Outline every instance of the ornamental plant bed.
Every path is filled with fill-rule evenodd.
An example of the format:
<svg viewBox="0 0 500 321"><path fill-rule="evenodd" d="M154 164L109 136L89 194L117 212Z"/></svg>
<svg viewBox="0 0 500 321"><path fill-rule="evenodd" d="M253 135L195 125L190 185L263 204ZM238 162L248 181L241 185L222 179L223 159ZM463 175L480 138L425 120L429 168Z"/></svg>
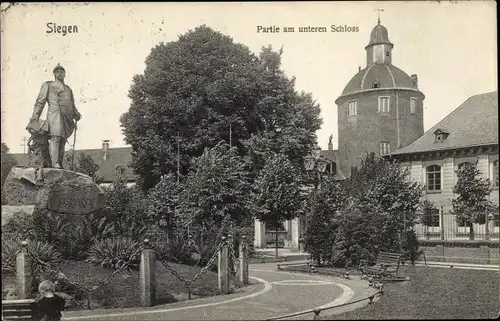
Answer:
<svg viewBox="0 0 500 321"><path fill-rule="evenodd" d="M124 270L116 276L108 283L92 293L91 301L91 309L106 308L117 308L140 307L139 272L134 270L130 271ZM83 261L64 261L57 265L53 266L53 270L58 270L65 274L69 280L80 283L89 288L97 284L112 274L114 270L102 268ZM188 292L183 282L179 280L158 261L156 268L157 290L157 305L188 300ZM194 282L191 288L192 298L219 295L217 274L209 270ZM88 309L87 304L86 291L82 290L79 295L72 295L71 299L66 296L67 311ZM202 267L191 266L169 263L170 266L186 279L192 278ZM2 299L6 298L7 290L15 286L15 273L2 273Z"/></svg>
<svg viewBox="0 0 500 321"><path fill-rule="evenodd" d="M402 268L402 275L410 277L410 282L391 283L384 285L384 293L376 303L356 310L337 315L319 317L324 320L383 319L468 319L498 318L500 309L500 281L497 271L489 271L451 268L442 268L406 266Z"/></svg>

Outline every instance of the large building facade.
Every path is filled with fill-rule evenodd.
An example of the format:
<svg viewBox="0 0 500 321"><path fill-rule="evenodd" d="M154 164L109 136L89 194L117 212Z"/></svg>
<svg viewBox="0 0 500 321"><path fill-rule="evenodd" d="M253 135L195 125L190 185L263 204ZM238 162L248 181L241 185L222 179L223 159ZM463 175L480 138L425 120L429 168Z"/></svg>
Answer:
<svg viewBox="0 0 500 321"><path fill-rule="evenodd" d="M359 164L362 157L368 153L374 153L378 156L382 156L402 147L409 145L423 134L423 105L424 95L418 88L418 77L414 74L410 76L392 64L392 52L394 45L389 41L387 29L381 25L380 20L371 32L369 44L365 47L366 53L366 67L358 72L348 83L339 97L335 101L338 107L338 155L340 163L340 168L346 176L350 176L351 168Z"/></svg>
<svg viewBox="0 0 500 321"><path fill-rule="evenodd" d="M498 91L472 96L456 109L410 145L395 151L384 157L395 160L410 170L411 179L420 183L425 187L426 193L425 197L432 204L428 210L426 219L415 227L417 234L421 239L450 240L467 240L471 238L471 227L457 221L451 213L452 207L452 200L458 196L452 192L457 180L456 172L463 163L470 162L476 162L482 178L486 178L491 181L492 189L489 199L495 204L499 204L499 177L498 164L499 160L498 139ZM498 214L491 216L488 224L473 224L472 228L475 240L499 240L500 219ZM498 248L496 260L498 261Z"/></svg>

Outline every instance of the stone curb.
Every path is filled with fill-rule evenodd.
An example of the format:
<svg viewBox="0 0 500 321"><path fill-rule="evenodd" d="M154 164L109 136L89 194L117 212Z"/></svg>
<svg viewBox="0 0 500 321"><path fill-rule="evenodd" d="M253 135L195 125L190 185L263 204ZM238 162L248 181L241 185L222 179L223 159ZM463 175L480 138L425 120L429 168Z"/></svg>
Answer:
<svg viewBox="0 0 500 321"><path fill-rule="evenodd" d="M333 279L337 283L345 285L349 287L353 290L354 294L346 303L352 302L368 296L373 295L378 291L374 287L370 287L365 280L361 279L359 275L354 275L349 279L345 279L339 276L317 273L311 274L306 272L289 269L291 270L284 269L276 272L286 273L301 274L311 276L315 276L319 278L328 278ZM321 319L328 316L336 315L361 308L366 306L370 303L368 299L363 301L335 308L335 307L328 309L322 311L319 316ZM286 318L289 319L297 320L310 319L314 317L314 312L309 313L294 317ZM380 300L383 294L375 295L372 304ZM316 307L312 307L311 310L315 308Z"/></svg>

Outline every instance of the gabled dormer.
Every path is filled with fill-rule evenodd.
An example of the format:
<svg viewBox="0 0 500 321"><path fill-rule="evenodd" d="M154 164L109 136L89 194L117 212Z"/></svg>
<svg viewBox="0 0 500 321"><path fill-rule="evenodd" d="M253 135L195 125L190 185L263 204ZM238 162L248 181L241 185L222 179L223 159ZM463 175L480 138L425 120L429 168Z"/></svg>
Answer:
<svg viewBox="0 0 500 321"><path fill-rule="evenodd" d="M434 130L435 139L435 143L439 143L444 141L445 140L446 140L449 135L449 131L448 133L446 130L438 128L435 132Z"/></svg>

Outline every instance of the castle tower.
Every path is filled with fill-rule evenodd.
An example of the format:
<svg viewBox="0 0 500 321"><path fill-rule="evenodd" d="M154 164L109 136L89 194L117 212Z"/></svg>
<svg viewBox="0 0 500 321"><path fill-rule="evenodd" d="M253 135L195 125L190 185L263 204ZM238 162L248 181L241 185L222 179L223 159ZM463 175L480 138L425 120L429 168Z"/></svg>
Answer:
<svg viewBox="0 0 500 321"><path fill-rule="evenodd" d="M338 106L339 154L340 167L344 174L350 176L352 166L357 166L367 153L374 152L378 157L410 144L423 134L423 105L424 95L418 88L418 80L417 75L410 76L392 64L392 50L394 46L389 40L387 29L381 25L380 20L371 32L369 44L365 47L367 66L361 70L351 79L335 102Z"/></svg>

